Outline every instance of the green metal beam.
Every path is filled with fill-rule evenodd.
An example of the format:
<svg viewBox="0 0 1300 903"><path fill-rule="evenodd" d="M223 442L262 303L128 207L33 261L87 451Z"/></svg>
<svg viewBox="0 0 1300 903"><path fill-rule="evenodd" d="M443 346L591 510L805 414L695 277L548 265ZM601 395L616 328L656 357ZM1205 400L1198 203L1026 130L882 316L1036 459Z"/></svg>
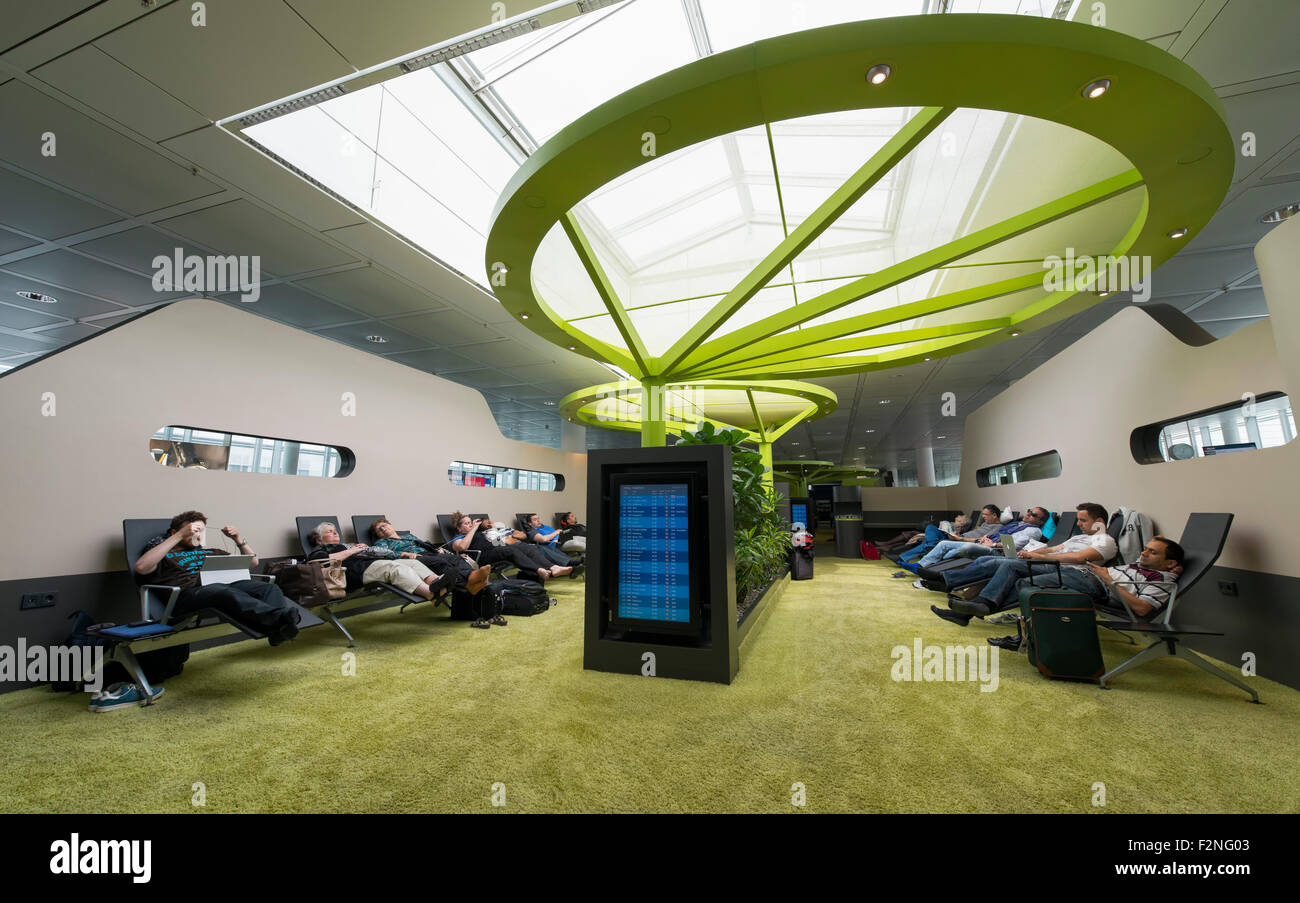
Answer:
<svg viewBox="0 0 1300 903"><path fill-rule="evenodd" d="M561 218L561 223L585 270L595 286L636 364L629 372L640 378L648 373L647 362L649 358L643 343L606 273L571 210Z"/></svg>
<svg viewBox="0 0 1300 903"><path fill-rule="evenodd" d="M721 356L699 370L719 370L725 365L744 362L842 337L849 336L912 319L954 309L1041 286L1044 274L1040 271L880 310L813 327L801 329L773 337L756 348L747 347Z"/></svg>
<svg viewBox="0 0 1300 903"><path fill-rule="evenodd" d="M675 373L680 363L715 332L750 299L903 159L951 114L953 107L925 107L896 133L891 139L776 247L661 357L659 373Z"/></svg>
<svg viewBox="0 0 1300 903"><path fill-rule="evenodd" d="M763 420L758 410L752 389L746 389L746 394L757 425L760 441L764 443L769 443L774 440L769 439L764 426Z"/></svg>
<svg viewBox="0 0 1300 903"><path fill-rule="evenodd" d="M869 350L873 348L1006 328L1012 325L1010 317L1004 317L920 328L820 343L815 351L819 357L827 358L836 355ZM696 378L729 378L726 374L792 363L807 358L807 352L800 349L787 351L741 361L698 373Z"/></svg>
<svg viewBox="0 0 1300 903"><path fill-rule="evenodd" d="M1142 175L1134 169L1109 178L895 264L867 277L826 292L794 308L776 313L699 347L684 358L677 359L683 373L740 348L753 345L793 327L831 312L848 304L1006 240L1103 202L1142 185ZM944 308L936 307L926 312L933 313Z"/></svg>

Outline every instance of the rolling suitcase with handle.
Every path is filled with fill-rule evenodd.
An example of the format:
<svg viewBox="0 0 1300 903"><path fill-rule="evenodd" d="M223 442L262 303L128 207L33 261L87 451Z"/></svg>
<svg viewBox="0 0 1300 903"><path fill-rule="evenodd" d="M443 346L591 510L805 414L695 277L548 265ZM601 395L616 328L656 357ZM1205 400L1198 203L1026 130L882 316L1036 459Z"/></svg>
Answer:
<svg viewBox="0 0 1300 903"><path fill-rule="evenodd" d="M1097 682L1105 670L1097 630L1093 600L1086 595L1069 589L1034 586L1031 567L1031 585L1020 590L1021 634L1027 645L1030 662L1048 678Z"/></svg>

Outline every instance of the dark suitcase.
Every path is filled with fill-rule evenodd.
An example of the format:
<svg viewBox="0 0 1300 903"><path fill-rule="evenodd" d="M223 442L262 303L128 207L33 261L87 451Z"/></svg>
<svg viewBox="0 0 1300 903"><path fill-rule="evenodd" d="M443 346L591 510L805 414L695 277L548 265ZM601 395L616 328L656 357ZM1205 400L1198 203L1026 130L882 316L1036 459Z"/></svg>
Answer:
<svg viewBox="0 0 1300 903"><path fill-rule="evenodd" d="M1037 587L1031 585L1020 590L1021 634L1027 644L1030 662L1048 678L1097 682L1105 670L1101 652L1093 602L1089 596L1067 589Z"/></svg>
<svg viewBox="0 0 1300 903"><path fill-rule="evenodd" d="M809 549L791 549L791 580L813 580L813 552Z"/></svg>
<svg viewBox="0 0 1300 903"><path fill-rule="evenodd" d="M546 611L555 603L542 586L535 582L520 580L504 580L493 584L484 590L482 594L493 593L498 614L528 617Z"/></svg>

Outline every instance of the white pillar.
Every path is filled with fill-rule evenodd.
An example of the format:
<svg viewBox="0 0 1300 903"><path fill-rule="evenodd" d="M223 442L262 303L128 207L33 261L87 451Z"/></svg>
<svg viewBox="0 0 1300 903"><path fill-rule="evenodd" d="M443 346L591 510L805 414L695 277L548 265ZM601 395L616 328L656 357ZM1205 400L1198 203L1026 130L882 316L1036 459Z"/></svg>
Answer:
<svg viewBox="0 0 1300 903"><path fill-rule="evenodd" d="M933 454L931 445L915 448L918 483L919 487L935 487L936 481Z"/></svg>
<svg viewBox="0 0 1300 903"><path fill-rule="evenodd" d="M586 429L578 424L571 422L564 418L560 418L561 428L561 451L586 453Z"/></svg>
<svg viewBox="0 0 1300 903"><path fill-rule="evenodd" d="M1300 391L1300 355L1295 354L1300 341L1300 217L1292 217L1273 228L1255 247L1255 256L1271 322L1280 365L1286 385L1280 388L1294 398Z"/></svg>

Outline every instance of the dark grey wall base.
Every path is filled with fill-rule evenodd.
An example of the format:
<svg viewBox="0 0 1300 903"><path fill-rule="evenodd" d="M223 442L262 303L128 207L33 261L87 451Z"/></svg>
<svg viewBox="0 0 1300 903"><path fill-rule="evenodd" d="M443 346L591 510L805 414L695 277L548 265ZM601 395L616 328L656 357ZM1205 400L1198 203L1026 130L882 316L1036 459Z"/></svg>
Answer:
<svg viewBox="0 0 1300 903"><path fill-rule="evenodd" d="M1300 690L1300 658L1296 654L1297 639L1300 635L1300 578L1290 577L1214 566L1188 595L1178 601L1173 621L1224 632L1226 636L1188 639L1188 647L1240 669L1245 653L1254 653L1256 674ZM1220 580L1236 584L1237 596L1224 595L1219 588ZM1241 677L1248 684L1252 678Z"/></svg>

